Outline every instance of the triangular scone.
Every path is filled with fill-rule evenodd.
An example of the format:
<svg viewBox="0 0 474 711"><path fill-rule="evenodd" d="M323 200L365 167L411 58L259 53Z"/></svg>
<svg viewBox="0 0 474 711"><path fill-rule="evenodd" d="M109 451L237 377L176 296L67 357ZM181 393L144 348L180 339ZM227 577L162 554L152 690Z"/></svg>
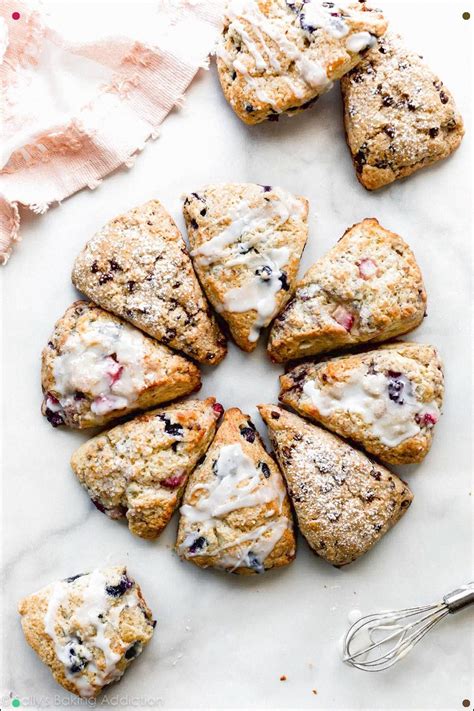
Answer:
<svg viewBox="0 0 474 711"><path fill-rule="evenodd" d="M76 259L72 275L73 284L97 304L123 318L163 343L186 354L201 363L211 365L219 363L226 355L226 343L199 285L183 239L172 218L161 204L155 200L133 209L109 222L90 240Z"/></svg>
<svg viewBox="0 0 474 711"><path fill-rule="evenodd" d="M237 407L227 411L204 461L191 475L184 496L176 544L179 555L201 567L213 567L229 572L244 574L261 573L268 569L283 566L291 562L295 555L295 542L291 510L284 483L277 465L267 453L252 422Z"/></svg>
<svg viewBox="0 0 474 711"><path fill-rule="evenodd" d="M369 190L374 190L449 156L459 145L464 133L463 120L457 109L452 96L443 83L430 69L419 55L406 49L399 36L389 33L380 39L354 70L343 78L341 83L344 106L344 116L347 139L359 181Z"/></svg>
<svg viewBox="0 0 474 711"><path fill-rule="evenodd" d="M197 366L113 315L89 302L77 301L71 305L55 325L54 331L42 354L42 386L44 395L42 412L54 427L64 424L76 428L99 426L137 410L142 410L196 391L201 385L200 374Z"/></svg>
<svg viewBox="0 0 474 711"><path fill-rule="evenodd" d="M420 324L425 314L426 296L421 273L411 250L401 237L385 229L374 219L366 219L348 230L332 249L312 266L297 285L292 299L273 323L269 338L268 351L273 361L282 362L364 343L383 341L410 331Z"/></svg>
<svg viewBox="0 0 474 711"><path fill-rule="evenodd" d="M238 345L245 351L251 351L256 347L261 328L266 327L289 299L307 237L308 201L281 189L253 184L228 184L207 187L184 198L184 211L195 269L207 296L215 308L229 324L232 335Z"/></svg>
<svg viewBox="0 0 474 711"><path fill-rule="evenodd" d="M98 509L113 519L127 518L130 531L139 536L150 539L157 537L168 523L179 504L189 475L208 448L215 433L216 423L222 412L222 406L216 404L214 397L203 401L191 400L147 413L95 437L84 444L73 454L71 461L72 469Z"/></svg>
<svg viewBox="0 0 474 711"><path fill-rule="evenodd" d="M389 464L410 464L422 461L430 449L434 427L440 416L444 389L442 364L436 351L432 346L415 343L398 343L360 354L339 357L317 362L305 362L294 367L280 378L281 389L280 400L303 415L321 423L329 429L362 445L368 451Z"/></svg>
<svg viewBox="0 0 474 711"><path fill-rule="evenodd" d="M337 0L330 2L318 0L231 0L227 6L222 37L217 50L217 63L220 81L225 97L238 116L247 124L256 124L268 118L276 119L281 112L294 113L313 104L320 95L331 88L333 81L340 78L360 61L364 53L386 29L387 24L380 10L370 9L363 0Z"/></svg>
<svg viewBox="0 0 474 711"><path fill-rule="evenodd" d="M39 657L49 668L56 682L72 693L85 699L93 699L108 685L119 680L135 658L139 656L152 637L156 623L143 597L140 587L123 566L115 566L79 574L51 583L20 601L18 608L21 618L21 623L26 640ZM68 705L75 706L74 702L70 698ZM94 546L93 541L89 541L89 546Z"/></svg>
<svg viewBox="0 0 474 711"><path fill-rule="evenodd" d="M338 437L278 407L271 405L261 405L258 410L267 425L274 450L288 486L288 492L294 506L300 530L310 546L317 554L335 566L342 566L352 562L370 549L402 516L412 501L413 496L407 485L391 472L373 461Z"/></svg>

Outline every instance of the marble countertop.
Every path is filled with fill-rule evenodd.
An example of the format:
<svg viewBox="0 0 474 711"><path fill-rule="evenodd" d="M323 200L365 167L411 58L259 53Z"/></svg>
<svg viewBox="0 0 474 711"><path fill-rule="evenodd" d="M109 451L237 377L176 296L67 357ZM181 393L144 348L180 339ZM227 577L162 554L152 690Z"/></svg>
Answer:
<svg viewBox="0 0 474 711"><path fill-rule="evenodd" d="M432 601L472 577L472 406L471 155L469 130L459 151L450 159L373 195L357 183L345 143L338 86L303 115L249 128L240 123L223 100L213 65L210 72L201 72L189 90L184 107L165 120L161 136L139 156L132 170L119 170L94 191L84 190L39 218L23 213L23 239L3 272L3 508L2 517L3 657L0 682L1 709L10 707L9 693L30 707L81 704L56 684L24 640L15 606L19 598L56 579L111 563L126 563L137 578L158 621L155 638L137 662L97 705L119 705L123 708L372 709L459 709L466 698L474 707L472 610L444 622L391 672L369 675L343 665L339 647L352 609L368 612ZM310 199L310 236L299 273L334 244L347 227L365 217L377 217L382 225L402 235L413 249L424 274L428 296L428 317L411 338L438 346L446 367L446 401L431 451L422 465L400 469L416 494L408 514L372 551L351 566L338 571L314 556L301 538L296 561L285 570L247 579L201 570L179 560L172 550L176 532L176 516L156 543L133 538L125 526L104 517L93 506L68 467L71 453L89 435L51 428L40 414L40 354L56 320L77 296L69 280L73 259L86 240L111 217L151 198L159 198L184 230L180 202L181 193L218 181L246 181L279 185ZM461 19L467 3L384 0L383 6L395 26L438 72L455 96L470 127L469 43L474 20ZM215 394L225 407L238 406L251 415L261 431L265 430L254 405L276 400L279 367L269 364L262 346L249 356L230 345L228 358L214 370L205 369L202 397Z"/></svg>

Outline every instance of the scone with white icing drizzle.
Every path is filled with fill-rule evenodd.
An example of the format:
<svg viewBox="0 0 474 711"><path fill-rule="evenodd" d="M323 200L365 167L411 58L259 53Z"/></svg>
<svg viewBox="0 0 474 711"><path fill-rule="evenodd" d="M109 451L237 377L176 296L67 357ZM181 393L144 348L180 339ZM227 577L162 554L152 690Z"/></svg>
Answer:
<svg viewBox="0 0 474 711"><path fill-rule="evenodd" d="M407 485L394 474L381 465L376 463L335 435L304 420L300 417L273 405L261 405L258 409L267 426L275 453L288 486L288 492L294 507L300 531L316 554L335 566L347 565L368 551L403 515L411 503L413 496Z"/></svg>
<svg viewBox="0 0 474 711"><path fill-rule="evenodd" d="M190 400L149 412L99 435L82 445L73 455L71 461L72 469L98 509L113 519L126 519L131 532L143 538L156 538L166 526L180 503L187 479L210 445L216 430L216 423L223 411L222 406L215 402L214 397L203 400Z"/></svg>
<svg viewBox="0 0 474 711"><path fill-rule="evenodd" d="M268 351L273 361L282 362L365 343L380 342L411 331L421 323L425 314L426 296L421 273L412 251L400 236L383 228L376 219L365 219L348 230L332 249L312 266L297 285L291 300L273 323L269 336Z"/></svg>
<svg viewBox="0 0 474 711"><path fill-rule="evenodd" d="M225 184L212 186L186 196L183 209L192 250L191 254L196 272L210 302L228 323L235 342L245 351L251 351L256 347L261 329L267 326L289 299L307 237L308 202L305 198L297 197L282 189L252 184Z"/></svg>
<svg viewBox="0 0 474 711"><path fill-rule="evenodd" d="M439 420L444 390L442 364L435 348L429 345L405 342L382 346L378 350L328 359L320 362L305 362L295 366L280 378L280 400L304 416L321 423L330 430L359 444L383 461L392 464L410 464L422 461L431 447L434 427Z"/></svg>
<svg viewBox="0 0 474 711"><path fill-rule="evenodd" d="M171 217L159 201L152 200L110 221L88 242L75 261L72 277L75 286L97 304L126 320L161 342L203 364L216 365L226 356L226 343L199 285L183 238Z"/></svg>
<svg viewBox="0 0 474 711"><path fill-rule="evenodd" d="M367 6L364 0L335 0L331 2L319 0L230 0L227 7L222 36L216 52L219 76L224 95L237 115L247 124L255 124L267 119L277 119L281 112L295 113L313 104L321 94L331 88L334 80L338 79L359 63L366 50L375 44L377 38L385 32L387 24L380 10L375 10Z"/></svg>
<svg viewBox="0 0 474 711"><path fill-rule="evenodd" d="M42 412L54 427L64 424L76 428L99 426L134 411L151 407L177 398L199 389L201 383L199 369L194 364L120 319L89 302L77 301L71 305L55 325L54 331L42 354L42 386L44 395Z"/></svg>
<svg viewBox="0 0 474 711"><path fill-rule="evenodd" d="M138 585L129 575L125 567L109 567L78 575L50 584L20 601L19 608L23 630L28 643L50 669L56 681L70 692L86 699L95 698L107 685L120 679L133 660L139 656L152 637L155 623Z"/></svg>
<svg viewBox="0 0 474 711"><path fill-rule="evenodd" d="M241 574L262 573L268 569L287 565L295 557L295 542L291 510L282 476L275 462L267 453L251 420L236 407L225 412L224 418L202 464L190 476L180 511L180 518L176 548L181 557L201 567L210 567Z"/></svg>
<svg viewBox="0 0 474 711"><path fill-rule="evenodd" d="M354 70L343 78L341 84L344 106L344 116L347 139L359 181L369 190L374 190L447 157L460 145L464 133L463 120L456 107L452 95L436 74L430 69L419 55L407 49L398 35L387 33L377 43Z"/></svg>

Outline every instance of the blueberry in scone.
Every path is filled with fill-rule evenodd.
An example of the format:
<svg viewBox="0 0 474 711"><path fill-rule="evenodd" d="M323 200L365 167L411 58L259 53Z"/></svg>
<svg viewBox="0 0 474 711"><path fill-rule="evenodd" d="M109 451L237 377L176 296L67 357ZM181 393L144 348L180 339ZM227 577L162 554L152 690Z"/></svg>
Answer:
<svg viewBox="0 0 474 711"><path fill-rule="evenodd" d="M359 444L383 461L392 464L410 464L422 461L431 447L434 428L440 417L444 389L442 364L435 348L423 344L404 342L382 346L378 349L358 354L331 358L319 362L308 361L295 366L280 378L280 401L296 409L299 414L321 423L330 430Z"/></svg>
<svg viewBox="0 0 474 711"><path fill-rule="evenodd" d="M44 395L42 412L54 427L64 424L77 429L98 426L136 410L148 408L172 400L199 389L201 383L199 369L194 364L120 319L89 302L77 301L71 305L55 325L54 331L42 354L42 386Z"/></svg>
<svg viewBox="0 0 474 711"><path fill-rule="evenodd" d="M374 190L447 157L460 145L464 132L463 121L450 92L436 74L430 69L419 55L407 49L398 35L387 32L366 55L361 63L342 79L341 85L344 105L344 117L347 139L358 179L368 190Z"/></svg>
<svg viewBox="0 0 474 711"><path fill-rule="evenodd" d="M363 0L335 0L331 3L320 0L230 0L225 15L222 36L216 52L219 77L225 97L239 118L247 124L255 124L267 119L276 120L281 112L292 114L311 106L320 95L332 87L333 81L340 78L360 62L365 53L386 30L387 24L380 10L371 9Z"/></svg>
<svg viewBox="0 0 474 711"><path fill-rule="evenodd" d="M139 656L152 637L155 623L138 585L130 576L125 567L109 567L78 575L50 584L20 601L19 608L23 630L28 643L50 669L56 681L70 692L86 699L95 698L105 686L120 679L133 660Z"/></svg>
<svg viewBox="0 0 474 711"><path fill-rule="evenodd" d="M96 436L81 446L73 455L71 461L72 469L98 509L113 519L126 519L130 530L134 534L147 539L156 538L166 526L179 505L189 475L206 452L215 434L216 423L222 413L222 406L215 402L213 397L203 401L191 400L175 404L162 409L154 410Z"/></svg>
<svg viewBox="0 0 474 711"><path fill-rule="evenodd" d="M190 476L180 511L180 518L176 548L181 557L203 568L212 567L229 572L244 574L262 573L271 568L287 565L295 557L295 542L291 510L281 474L275 462L267 453L251 420L236 407L227 411L204 460Z"/></svg>
<svg viewBox="0 0 474 711"><path fill-rule="evenodd" d="M251 184L225 184L210 186L186 196L183 209L192 250L191 254L196 272L208 298L216 310L228 323L234 340L244 351L251 351L256 347L261 329L267 326L289 299L307 237L308 201L304 198L295 196L280 188Z"/></svg>
<svg viewBox="0 0 474 711"><path fill-rule="evenodd" d="M411 503L413 496L407 485L394 474L381 465L376 463L335 435L302 419L298 416L272 405L261 405L258 409L267 426L273 447L288 487L288 492L294 507L300 531L314 552L333 565L342 566L352 562L365 553L400 519Z"/></svg>
<svg viewBox="0 0 474 711"><path fill-rule="evenodd" d="M421 273L412 251L400 236L385 229L374 219L365 219L348 230L332 249L315 263L296 286L291 300L272 325L268 345L269 356L277 363L365 343L379 342L408 332L420 324L425 314L426 296Z"/></svg>
<svg viewBox="0 0 474 711"><path fill-rule="evenodd" d="M211 365L219 363L226 355L226 343L200 287L182 236L169 214L157 200L153 200L110 221L90 240L76 259L72 275L73 284L98 305L126 320L161 342L201 363Z"/></svg>

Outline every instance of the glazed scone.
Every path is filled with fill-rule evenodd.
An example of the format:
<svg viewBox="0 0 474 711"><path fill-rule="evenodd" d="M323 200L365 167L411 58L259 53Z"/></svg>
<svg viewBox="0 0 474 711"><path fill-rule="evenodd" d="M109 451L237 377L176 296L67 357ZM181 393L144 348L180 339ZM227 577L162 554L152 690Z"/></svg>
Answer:
<svg viewBox="0 0 474 711"><path fill-rule="evenodd" d="M19 606L22 626L27 642L50 669L56 681L70 692L86 699L95 698L105 686L120 679L129 665L142 651L153 635L155 623L138 585L128 574L125 567L110 567L79 575L55 582L21 600Z"/></svg>
<svg viewBox="0 0 474 711"><path fill-rule="evenodd" d="M387 24L380 10L374 10L368 7L363 0L336 0L332 2L316 0L230 0L227 7L221 40L216 51L219 77L225 97L238 116L247 124L256 124L268 118L276 120L281 112L294 113L312 105L320 95L332 87L332 82L345 74L359 62L365 52L386 29Z"/></svg>
<svg viewBox="0 0 474 711"><path fill-rule="evenodd" d="M328 359L321 362L305 362L295 366L280 378L280 400L293 408L300 414L321 423L330 430L361 445L370 453L390 464L410 464L422 461L431 447L433 429L440 416L444 389L442 364L435 348L429 345L405 342L381 346L378 350Z"/></svg>
<svg viewBox="0 0 474 711"><path fill-rule="evenodd" d="M191 254L196 272L208 298L216 310L228 323L235 342L245 351L252 351L256 347L261 329L267 326L289 299L307 237L308 201L281 189L253 184L227 184L212 186L186 196L183 209L192 250Z"/></svg>
<svg viewBox="0 0 474 711"><path fill-rule="evenodd" d="M294 506L300 531L314 552L336 567L351 563L369 550L396 523L409 507L413 497L407 485L391 472L368 458L335 435L307 422L298 416L272 405L263 405L258 408L267 426L275 453L288 486L288 492Z"/></svg>
<svg viewBox="0 0 474 711"><path fill-rule="evenodd" d="M251 420L235 407L225 413L224 418L202 464L190 475L181 510L176 548L181 557L203 568L212 567L241 574L262 573L271 568L287 565L295 556L295 540L290 506L281 474L275 462L267 453Z"/></svg>
<svg viewBox="0 0 474 711"><path fill-rule="evenodd" d="M127 519L130 531L136 535L149 539L156 538L166 526L179 504L189 475L206 452L215 434L216 423L223 409L212 397L204 401L192 400L149 412L99 435L82 445L73 455L71 461L72 469L98 509L113 519Z"/></svg>
<svg viewBox="0 0 474 711"><path fill-rule="evenodd" d="M54 331L42 354L42 386L44 395L42 412L54 427L64 424L76 428L99 426L134 411L158 405L198 390L201 384L199 369L194 364L120 319L89 302L77 301L71 305L55 325Z"/></svg>
<svg viewBox="0 0 474 711"><path fill-rule="evenodd" d="M86 245L75 261L72 277L75 286L101 307L123 318L163 343L184 353L200 363L211 365L219 363L226 355L226 343L200 287L183 239L171 217L160 203L154 200L131 210L107 223Z"/></svg>
<svg viewBox="0 0 474 711"><path fill-rule="evenodd" d="M312 266L297 285L291 300L272 325L268 345L269 356L276 362L284 362L358 344L378 342L409 332L420 324L425 314L426 296L421 273L411 250L401 237L383 228L376 219L365 219L348 230L332 249Z"/></svg>
<svg viewBox="0 0 474 711"><path fill-rule="evenodd" d="M389 33L383 36L354 70L343 78L341 84L344 107L344 117L347 140L359 181L369 190L374 190L447 157L459 146L464 133L463 120L456 107L452 95L419 55L406 49L399 35Z"/></svg>

